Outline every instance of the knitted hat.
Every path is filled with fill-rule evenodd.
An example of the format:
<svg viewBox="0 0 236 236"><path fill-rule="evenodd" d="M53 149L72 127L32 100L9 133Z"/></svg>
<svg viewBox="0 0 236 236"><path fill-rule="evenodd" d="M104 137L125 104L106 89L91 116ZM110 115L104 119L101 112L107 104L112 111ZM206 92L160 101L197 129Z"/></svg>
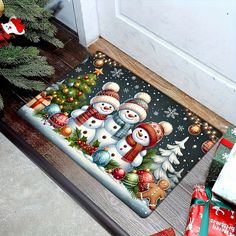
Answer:
<svg viewBox="0 0 236 236"><path fill-rule="evenodd" d="M168 122L163 121L159 123L153 122L139 124L136 128L142 128L146 130L149 135L150 139L150 143L149 143L148 147L152 147L156 145L156 143L160 141L163 137L164 135L168 135L172 132L173 128L171 124ZM161 133L160 131L161 129Z"/></svg>
<svg viewBox="0 0 236 236"><path fill-rule="evenodd" d="M148 110L148 104L151 100L151 98L148 93L142 92L138 92L134 97L134 98L127 100L120 106L119 110L123 110L126 109L131 110L135 112L139 115L140 119L140 121L142 121L146 118Z"/></svg>
<svg viewBox="0 0 236 236"><path fill-rule="evenodd" d="M120 100L119 94L118 93L119 89L119 85L117 83L111 82L109 82L102 86L102 88L103 90L98 92L95 97L94 97L90 100L90 104L93 104L99 102L106 102L112 105L113 105L116 110L119 108L120 104L119 100Z"/></svg>

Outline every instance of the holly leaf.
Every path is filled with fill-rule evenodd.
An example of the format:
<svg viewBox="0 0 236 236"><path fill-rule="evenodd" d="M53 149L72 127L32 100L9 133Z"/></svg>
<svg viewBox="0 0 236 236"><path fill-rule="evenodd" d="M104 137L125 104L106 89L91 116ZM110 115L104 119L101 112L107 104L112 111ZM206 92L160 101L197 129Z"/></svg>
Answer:
<svg viewBox="0 0 236 236"><path fill-rule="evenodd" d="M92 144L93 147L99 147L100 143L98 140L95 140Z"/></svg>
<svg viewBox="0 0 236 236"><path fill-rule="evenodd" d="M83 142L87 142L87 137L85 136L83 136L79 139Z"/></svg>

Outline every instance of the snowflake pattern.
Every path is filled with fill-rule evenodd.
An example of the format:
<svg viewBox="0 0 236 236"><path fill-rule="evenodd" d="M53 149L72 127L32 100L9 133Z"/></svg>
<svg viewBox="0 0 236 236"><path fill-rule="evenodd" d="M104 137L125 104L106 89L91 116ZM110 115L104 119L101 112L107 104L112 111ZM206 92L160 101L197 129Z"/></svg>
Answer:
<svg viewBox="0 0 236 236"><path fill-rule="evenodd" d="M139 89L139 85L135 85L134 87L135 89Z"/></svg>
<svg viewBox="0 0 236 236"><path fill-rule="evenodd" d="M170 118L175 119L177 115L178 117L179 113L177 113L177 109L175 108L168 107L166 111L163 112L165 113L167 118Z"/></svg>
<svg viewBox="0 0 236 236"><path fill-rule="evenodd" d="M158 110L157 112L156 110L153 114L156 116L160 115L159 114Z"/></svg>
<svg viewBox="0 0 236 236"><path fill-rule="evenodd" d="M129 91L129 89L128 88L124 88L123 91L124 93L128 93Z"/></svg>
<svg viewBox="0 0 236 236"><path fill-rule="evenodd" d="M227 153L223 153L222 155L222 159L226 160L227 158L228 160L229 154Z"/></svg>
<svg viewBox="0 0 236 236"><path fill-rule="evenodd" d="M82 70L82 68L80 67L78 67L74 70L78 73L80 73Z"/></svg>
<svg viewBox="0 0 236 236"><path fill-rule="evenodd" d="M111 70L112 77L120 78L124 73L123 74L122 69L113 68L115 69L112 71Z"/></svg>
<svg viewBox="0 0 236 236"><path fill-rule="evenodd" d="M177 130L182 132L183 130L184 132L184 127L181 125L180 124L177 128Z"/></svg>
<svg viewBox="0 0 236 236"><path fill-rule="evenodd" d="M131 78L132 80L136 80L138 78L136 76L132 76Z"/></svg>
<svg viewBox="0 0 236 236"><path fill-rule="evenodd" d="M231 130L231 133L236 136L236 128L235 128Z"/></svg>

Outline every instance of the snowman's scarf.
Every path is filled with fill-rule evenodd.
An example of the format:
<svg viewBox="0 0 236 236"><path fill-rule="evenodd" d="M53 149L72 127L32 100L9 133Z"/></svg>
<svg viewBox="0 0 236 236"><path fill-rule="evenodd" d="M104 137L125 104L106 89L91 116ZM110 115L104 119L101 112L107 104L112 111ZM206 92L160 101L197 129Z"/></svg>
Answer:
<svg viewBox="0 0 236 236"><path fill-rule="evenodd" d="M134 161L134 160L141 151L145 149L145 147L143 145L139 144L132 138L132 134L131 134L126 137L126 139L127 143L133 148L125 154L122 158L122 160L123 160L130 163Z"/></svg>
<svg viewBox="0 0 236 236"><path fill-rule="evenodd" d="M117 111L113 116L113 119L120 127L119 131L118 129L117 131L113 136L114 138L119 140L120 139L124 137L125 137L129 130L133 128L134 125L130 124L127 123L122 120L119 115Z"/></svg>
<svg viewBox="0 0 236 236"><path fill-rule="evenodd" d="M93 117L100 120L105 120L107 117L107 115L100 114L92 105L90 105L85 112L84 112L75 118L76 123L80 126L81 125L87 121L90 117Z"/></svg>

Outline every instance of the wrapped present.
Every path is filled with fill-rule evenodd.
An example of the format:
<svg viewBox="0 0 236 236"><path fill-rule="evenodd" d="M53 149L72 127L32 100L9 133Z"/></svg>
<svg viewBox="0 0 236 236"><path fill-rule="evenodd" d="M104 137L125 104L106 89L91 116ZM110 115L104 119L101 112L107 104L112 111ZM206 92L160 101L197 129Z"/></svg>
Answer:
<svg viewBox="0 0 236 236"><path fill-rule="evenodd" d="M173 228L168 228L166 229L165 229L160 232L150 235L151 236L176 236L175 232L174 232Z"/></svg>
<svg viewBox="0 0 236 236"><path fill-rule="evenodd" d="M42 92L26 104L29 107L36 110L40 111L42 110L51 103L52 97L53 96L48 96L47 97L46 92Z"/></svg>
<svg viewBox="0 0 236 236"><path fill-rule="evenodd" d="M212 187L213 186L221 171L228 158L230 152L234 144L235 142L236 144L236 127L231 126L231 127L228 128L227 131L221 139L217 150L214 158L209 169L209 173L205 184Z"/></svg>
<svg viewBox="0 0 236 236"><path fill-rule="evenodd" d="M194 189L192 196L192 200L188 219L185 234L185 236L232 236L236 234L236 212L232 210L229 206L212 196L212 192L210 188L201 185L197 185Z"/></svg>
<svg viewBox="0 0 236 236"><path fill-rule="evenodd" d="M232 186L232 182L234 184L236 180L236 170L235 172L236 166L236 144L235 144L231 151L227 161L224 166L222 170L213 187L212 191L224 199L236 205L236 188Z"/></svg>

